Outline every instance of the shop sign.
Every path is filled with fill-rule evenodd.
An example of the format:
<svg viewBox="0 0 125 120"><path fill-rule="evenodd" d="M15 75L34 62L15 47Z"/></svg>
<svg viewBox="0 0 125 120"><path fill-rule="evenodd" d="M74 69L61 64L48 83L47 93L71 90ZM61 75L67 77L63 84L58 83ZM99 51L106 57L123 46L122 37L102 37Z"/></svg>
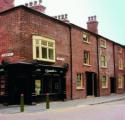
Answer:
<svg viewBox="0 0 125 120"><path fill-rule="evenodd" d="M47 73L49 73L58 72L56 70L52 69L45 69L46 74Z"/></svg>
<svg viewBox="0 0 125 120"><path fill-rule="evenodd" d="M57 57L56 59L60 61L65 61L65 58L61 57Z"/></svg>
<svg viewBox="0 0 125 120"><path fill-rule="evenodd" d="M14 53L5 53L0 55L2 56L0 57L9 57L14 55Z"/></svg>

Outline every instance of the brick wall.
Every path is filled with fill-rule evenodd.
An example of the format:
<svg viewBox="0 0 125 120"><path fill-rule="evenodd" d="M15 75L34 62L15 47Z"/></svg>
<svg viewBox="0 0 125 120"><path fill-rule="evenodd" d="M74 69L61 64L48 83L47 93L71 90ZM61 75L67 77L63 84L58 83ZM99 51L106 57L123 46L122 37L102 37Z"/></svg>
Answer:
<svg viewBox="0 0 125 120"><path fill-rule="evenodd" d="M116 43L114 47L115 57L115 68L116 82L116 92L119 93L123 93L125 90L125 84L123 88L118 88L118 76L120 75L125 76L125 67L123 68L123 70L121 70L118 68L118 64L119 58L122 58L123 62L123 67L124 65L125 66L125 62L124 63L125 58L124 47L121 46L117 44ZM122 52L119 52L119 46L122 50ZM124 82L125 82L125 81L124 80Z"/></svg>
<svg viewBox="0 0 125 120"><path fill-rule="evenodd" d="M100 38L98 41L98 46L99 56L98 54L99 60L99 77L100 85L99 83L100 89L100 96L105 95L109 95L110 93L110 78L113 77L114 77L114 63L113 48L113 43L109 41L108 42L105 38L104 40L106 41L106 48L102 48L100 45L101 41L100 43ZM102 75L106 75L107 76L108 84L108 88L102 88L101 81L101 79ZM105 55L107 60L107 67L105 68L101 67L100 61L101 55Z"/></svg>
<svg viewBox="0 0 125 120"><path fill-rule="evenodd" d="M55 22L55 20L53 19L49 19L43 15L40 15L39 13L27 11L25 9L21 9L20 7L20 9L10 12L7 14L3 14L0 21L0 26L2 26L0 30L1 35L1 39L4 39L4 41L0 41L0 54L6 53L10 51L14 53L14 55L10 57L2 58L0 59L7 59L8 61L15 62L19 61L22 62L30 62L33 60L32 49L32 35L38 35L47 37L51 38L55 40L56 50L56 58L59 57L64 58L64 61L56 60L56 63L53 65L57 65L62 66L66 63L68 63L69 65L69 69L66 76L66 83L67 99L70 99L70 61L69 56L70 56L69 51L70 53L69 42L69 27L67 27L67 25L61 22Z"/></svg>
<svg viewBox="0 0 125 120"><path fill-rule="evenodd" d="M83 33L84 31L74 27L72 30L72 54L73 52L72 57L72 62L73 76L72 74L73 82L73 97L74 99L78 98L82 98L86 97L86 76L85 72L88 71L97 73L97 44L96 37L92 36L94 35L89 35L89 39L90 43L88 44L89 43L84 43L83 40ZM84 85L84 89L76 89L76 83L77 73L83 73L84 79L83 77ZM90 51L90 66L85 66L83 63L83 54L84 50Z"/></svg>

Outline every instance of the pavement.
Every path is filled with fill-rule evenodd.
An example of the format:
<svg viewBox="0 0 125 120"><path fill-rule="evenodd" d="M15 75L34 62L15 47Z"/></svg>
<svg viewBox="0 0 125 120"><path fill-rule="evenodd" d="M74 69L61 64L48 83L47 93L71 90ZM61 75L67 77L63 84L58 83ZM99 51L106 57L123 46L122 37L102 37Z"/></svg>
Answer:
<svg viewBox="0 0 125 120"><path fill-rule="evenodd" d="M108 96L96 97L88 97L84 99L80 99L74 100L64 101L50 102L50 109L48 110L55 110L64 109L68 109L76 107L84 107L94 105L106 103L111 102L125 100L125 93L123 94L112 94ZM34 105L25 105L24 111L25 113L29 113L42 112L47 111L46 107L46 103L44 102ZM13 114L20 113L20 107L21 106L17 105L4 106L0 104L0 114Z"/></svg>

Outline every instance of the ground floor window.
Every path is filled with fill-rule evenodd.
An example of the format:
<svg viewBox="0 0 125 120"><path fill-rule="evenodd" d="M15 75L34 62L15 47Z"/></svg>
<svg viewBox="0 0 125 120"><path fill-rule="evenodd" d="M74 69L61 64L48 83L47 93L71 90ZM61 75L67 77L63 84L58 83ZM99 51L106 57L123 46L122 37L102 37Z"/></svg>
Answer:
<svg viewBox="0 0 125 120"><path fill-rule="evenodd" d="M2 75L0 78L0 95L4 95L5 93L5 79Z"/></svg>
<svg viewBox="0 0 125 120"><path fill-rule="evenodd" d="M36 95L40 95L41 93L40 94L41 90L41 80L35 80L35 91Z"/></svg>
<svg viewBox="0 0 125 120"><path fill-rule="evenodd" d="M108 88L108 85L107 76L103 75L101 78L102 89L103 88Z"/></svg>
<svg viewBox="0 0 125 120"><path fill-rule="evenodd" d="M118 88L123 88L124 82L124 76L118 76Z"/></svg>
<svg viewBox="0 0 125 120"><path fill-rule="evenodd" d="M76 88L79 89L84 87L84 85L83 82L84 84L83 79L83 74L82 73L78 73L77 75L76 84Z"/></svg>

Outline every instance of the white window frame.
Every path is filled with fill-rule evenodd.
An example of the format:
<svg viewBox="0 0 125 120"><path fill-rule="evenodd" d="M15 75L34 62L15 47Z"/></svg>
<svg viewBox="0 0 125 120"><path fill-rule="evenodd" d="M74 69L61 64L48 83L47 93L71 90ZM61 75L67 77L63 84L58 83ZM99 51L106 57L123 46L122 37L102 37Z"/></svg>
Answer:
<svg viewBox="0 0 125 120"><path fill-rule="evenodd" d="M124 85L124 76L120 75L118 77L118 88L120 89L121 88L125 88L123 87Z"/></svg>
<svg viewBox="0 0 125 120"><path fill-rule="evenodd" d="M85 65L89 65L90 67L90 51L84 50L83 59L83 64ZM85 52L89 54L88 55L87 63L84 62L85 58Z"/></svg>
<svg viewBox="0 0 125 120"><path fill-rule="evenodd" d="M118 60L118 68L119 70L123 70L123 60L124 59L120 58Z"/></svg>
<svg viewBox="0 0 125 120"><path fill-rule="evenodd" d="M107 47L106 40L105 40L101 38L100 41L100 47L102 48L106 48ZM104 43L104 44L101 43L105 42Z"/></svg>
<svg viewBox="0 0 125 120"><path fill-rule="evenodd" d="M33 44L33 59L35 59L48 62L55 62L55 40L45 37L41 36L35 36L35 34L32 38ZM43 58L42 55L42 48L46 48L47 50L47 58ZM53 59L50 59L49 56L49 49L52 49L53 51ZM36 56L36 47L40 48L39 49L39 57ZM42 41L46 41L47 42L47 45L43 46L45 45L42 45ZM53 45L51 48L48 44L49 43L51 43L49 42L53 43ZM36 41L40 41L39 42L37 45Z"/></svg>
<svg viewBox="0 0 125 120"><path fill-rule="evenodd" d="M101 55L100 58L100 66L103 68L107 68L107 59L106 55ZM104 59L105 65L102 64L103 60L102 62L102 57L104 57Z"/></svg>
<svg viewBox="0 0 125 120"><path fill-rule="evenodd" d="M118 46L118 52L121 53L122 53L122 47L120 46Z"/></svg>
<svg viewBox="0 0 125 120"><path fill-rule="evenodd" d="M76 89L84 89L84 85L82 84L84 84L83 77L83 73L77 73L76 80ZM78 76L79 74L81 79L80 80L80 85L78 85L77 81L78 83Z"/></svg>
<svg viewBox="0 0 125 120"><path fill-rule="evenodd" d="M89 38L89 37L88 33L83 32L82 39L84 40L82 41L89 44L90 43Z"/></svg>
<svg viewBox="0 0 125 120"><path fill-rule="evenodd" d="M102 75L101 78L101 86L103 89L108 88L108 77L106 75ZM104 87L102 83L103 77L107 78L106 79L106 83Z"/></svg>

